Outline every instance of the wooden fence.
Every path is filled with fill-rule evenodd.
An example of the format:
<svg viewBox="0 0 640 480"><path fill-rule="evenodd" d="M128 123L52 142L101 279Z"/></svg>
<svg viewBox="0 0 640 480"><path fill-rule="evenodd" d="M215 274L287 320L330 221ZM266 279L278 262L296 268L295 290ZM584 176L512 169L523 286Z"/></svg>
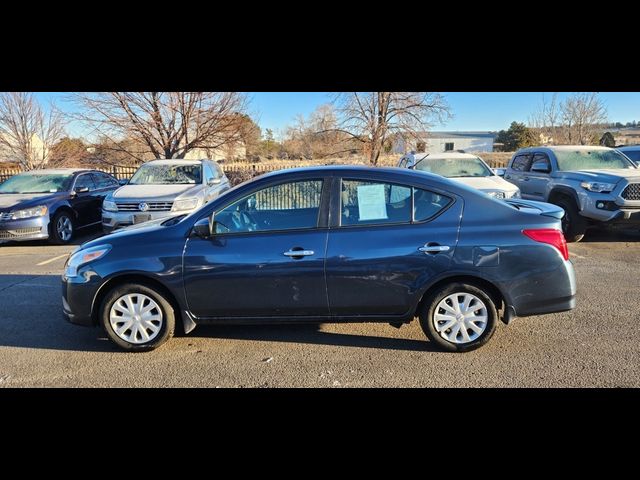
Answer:
<svg viewBox="0 0 640 480"><path fill-rule="evenodd" d="M261 174L277 170L300 167L325 165L322 161L279 161L275 162L255 163L229 163L220 165L229 178L233 186L237 184ZM108 166L104 167L87 167L108 173L119 179L128 179L134 174L138 167L134 166ZM492 154L480 154L492 168L505 167L511 155L511 153L494 153ZM22 168L4 168L0 167L0 184L12 176L22 172Z"/></svg>

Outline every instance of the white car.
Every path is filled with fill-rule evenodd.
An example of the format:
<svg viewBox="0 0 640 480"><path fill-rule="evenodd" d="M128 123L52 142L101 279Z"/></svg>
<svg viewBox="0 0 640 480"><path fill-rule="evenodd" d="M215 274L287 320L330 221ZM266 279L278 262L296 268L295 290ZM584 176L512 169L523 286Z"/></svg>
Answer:
<svg viewBox="0 0 640 480"><path fill-rule="evenodd" d="M478 156L466 153L450 152L433 154L417 153L412 152L402 157L399 162L398 167L403 168L408 168L440 175L446 177L482 191L493 197L503 199L520 198L520 189L499 176Z"/></svg>

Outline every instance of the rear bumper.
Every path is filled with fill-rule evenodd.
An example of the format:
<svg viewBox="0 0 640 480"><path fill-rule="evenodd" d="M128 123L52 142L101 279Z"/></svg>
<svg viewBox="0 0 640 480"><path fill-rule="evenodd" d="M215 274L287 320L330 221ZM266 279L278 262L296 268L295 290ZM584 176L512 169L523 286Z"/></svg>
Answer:
<svg viewBox="0 0 640 480"><path fill-rule="evenodd" d="M516 294L506 303L514 309L515 316L521 317L562 312L574 309L576 305L576 279L573 264L569 261L563 261L561 265L553 271L544 273L529 277L521 285L514 289L512 284L512 292Z"/></svg>
<svg viewBox="0 0 640 480"><path fill-rule="evenodd" d="M19 220L12 220L0 222L0 242L9 241L22 241L48 239L49 235L48 227L49 225L49 215L41 217L37 217Z"/></svg>

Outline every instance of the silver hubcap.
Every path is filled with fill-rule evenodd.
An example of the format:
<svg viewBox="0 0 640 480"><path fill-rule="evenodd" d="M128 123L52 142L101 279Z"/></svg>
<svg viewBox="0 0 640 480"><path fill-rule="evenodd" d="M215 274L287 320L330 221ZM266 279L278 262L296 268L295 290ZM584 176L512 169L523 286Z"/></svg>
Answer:
<svg viewBox="0 0 640 480"><path fill-rule="evenodd" d="M488 315L487 309L484 303L477 297L468 293L455 293L446 297L438 304L433 317L433 323L436 330L442 338L452 343L459 344L463 344L471 342L480 337L487 327Z"/></svg>
<svg viewBox="0 0 640 480"><path fill-rule="evenodd" d="M162 327L163 322L162 311L156 302L148 296L138 293L134 293L125 295L117 299L111 308L109 316L111 327L118 337L132 344L143 344L152 341L159 333Z"/></svg>
<svg viewBox="0 0 640 480"><path fill-rule="evenodd" d="M57 231L60 238L64 241L70 240L73 232L73 226L70 218L66 216L62 216L58 219L56 227Z"/></svg>

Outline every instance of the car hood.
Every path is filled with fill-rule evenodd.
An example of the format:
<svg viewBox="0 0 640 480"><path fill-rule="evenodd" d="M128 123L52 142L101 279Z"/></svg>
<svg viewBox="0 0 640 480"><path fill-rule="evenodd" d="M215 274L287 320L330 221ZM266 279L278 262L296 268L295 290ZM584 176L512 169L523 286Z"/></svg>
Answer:
<svg viewBox="0 0 640 480"><path fill-rule="evenodd" d="M0 210L5 211L34 207L41 205L47 205L68 195L66 192L52 194L48 193L40 194L0 194Z"/></svg>
<svg viewBox="0 0 640 480"><path fill-rule="evenodd" d="M134 199L132 200L173 200L178 197L185 194L194 194L200 191L204 186L198 185L188 184L190 185L126 185L116 190L111 196L114 200Z"/></svg>
<svg viewBox="0 0 640 480"><path fill-rule="evenodd" d="M489 177L463 177L451 178L450 180L459 182L482 191L504 191L509 192L516 191L517 187L498 176L491 176Z"/></svg>
<svg viewBox="0 0 640 480"><path fill-rule="evenodd" d="M640 169L594 169L592 170L585 170L563 171L558 173L560 178L566 178L574 180L595 181L607 183L618 183L620 180L625 179L632 181L640 181Z"/></svg>

